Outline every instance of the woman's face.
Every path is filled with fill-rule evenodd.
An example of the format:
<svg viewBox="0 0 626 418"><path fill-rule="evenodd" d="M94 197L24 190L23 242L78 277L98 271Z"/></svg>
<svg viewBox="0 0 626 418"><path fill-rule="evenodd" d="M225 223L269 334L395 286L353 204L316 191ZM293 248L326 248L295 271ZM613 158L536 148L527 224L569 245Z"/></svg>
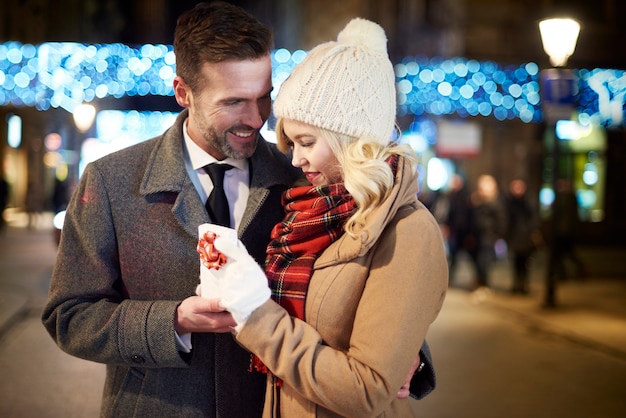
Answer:
<svg viewBox="0 0 626 418"><path fill-rule="evenodd" d="M310 183L315 186L323 185L341 182L342 178L338 161L328 144L326 140L321 134L318 128L308 124L293 120L285 119L283 122L283 130L292 149L292 165L301 169Z"/></svg>

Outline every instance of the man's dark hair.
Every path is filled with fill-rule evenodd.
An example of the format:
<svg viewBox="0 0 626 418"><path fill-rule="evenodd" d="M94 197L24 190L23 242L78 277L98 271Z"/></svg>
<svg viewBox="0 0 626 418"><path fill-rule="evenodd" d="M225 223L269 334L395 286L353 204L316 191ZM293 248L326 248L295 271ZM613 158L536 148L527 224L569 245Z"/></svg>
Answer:
<svg viewBox="0 0 626 418"><path fill-rule="evenodd" d="M209 62L216 63L228 60L236 60L257 59L269 54L271 50L273 41L272 32L269 27L259 21L243 9L232 4L220 1L215 1L208 3L199 3L192 9L185 12L178 18L174 39L174 50L176 58L176 73L193 89L197 89L199 81L199 75L202 64Z"/></svg>

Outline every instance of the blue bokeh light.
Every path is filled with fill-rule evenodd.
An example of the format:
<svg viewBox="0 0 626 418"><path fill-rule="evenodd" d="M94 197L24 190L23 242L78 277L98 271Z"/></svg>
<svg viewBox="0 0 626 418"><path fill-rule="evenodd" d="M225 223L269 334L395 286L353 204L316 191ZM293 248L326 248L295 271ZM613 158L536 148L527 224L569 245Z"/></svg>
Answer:
<svg viewBox="0 0 626 418"><path fill-rule="evenodd" d="M43 111L53 107L61 107L71 112L76 105L109 96L120 98L124 96L173 95L172 81L175 76L175 56L171 45L145 45L134 47L121 44L87 45L78 43L54 42L35 45L8 42L0 45L0 105L31 106ZM427 115L492 116L499 120L518 118L525 122L539 122L543 119L539 86L539 66L533 62L505 67L491 61L482 62L460 58L419 57L406 57L394 66L398 95L398 114ZM579 80L577 104L580 119L603 126L626 126L626 71L608 69L574 70ZM307 51L278 49L272 52L274 97L293 68L305 58Z"/></svg>
<svg viewBox="0 0 626 418"><path fill-rule="evenodd" d="M494 116L499 120L511 119L516 117L526 122L538 122L543 119L537 90L539 73L537 64L530 63L515 67L503 68L491 61L481 62L459 58L444 60L432 59L426 62L421 58L406 57L401 63L396 65L396 74L398 85L403 87L398 89L399 114L457 114L461 116ZM413 75L402 67L414 65L419 61L421 70ZM446 72L445 80L437 81L430 75L440 71ZM407 86L412 86L410 91Z"/></svg>

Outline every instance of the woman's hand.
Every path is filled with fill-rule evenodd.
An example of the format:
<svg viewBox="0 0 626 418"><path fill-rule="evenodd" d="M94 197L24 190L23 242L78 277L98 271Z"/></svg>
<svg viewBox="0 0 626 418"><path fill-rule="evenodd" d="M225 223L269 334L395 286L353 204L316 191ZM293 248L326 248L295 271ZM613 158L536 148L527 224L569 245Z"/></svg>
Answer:
<svg viewBox="0 0 626 418"><path fill-rule="evenodd" d="M241 240L236 242L219 236L215 241L215 247L226 256L227 260L219 271L224 273L220 279L220 304L231 313L238 326L244 323L253 311L270 299L271 293L265 273L254 259L249 255Z"/></svg>
<svg viewBox="0 0 626 418"><path fill-rule="evenodd" d="M410 393L410 384L413 377L416 371L421 364L420 354L418 353L417 357L412 365L406 378L401 388L397 393L397 399L403 399L409 397Z"/></svg>

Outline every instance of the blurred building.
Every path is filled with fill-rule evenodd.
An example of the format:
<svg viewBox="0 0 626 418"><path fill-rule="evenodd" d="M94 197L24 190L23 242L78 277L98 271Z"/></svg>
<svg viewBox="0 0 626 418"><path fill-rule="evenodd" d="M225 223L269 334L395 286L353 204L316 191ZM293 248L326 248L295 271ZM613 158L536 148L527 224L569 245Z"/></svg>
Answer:
<svg viewBox="0 0 626 418"><path fill-rule="evenodd" d="M231 2L242 6L274 28L277 48L306 51L321 42L333 39L349 19L358 16L378 21L386 30L389 38L389 50L393 63L423 66L429 71L446 59L461 58L460 63L487 63L500 69L534 62L538 69L550 68L548 58L543 50L537 24L545 16L566 15L577 19L583 25L577 47L567 66L576 69L609 69L626 70L626 56L623 52L626 41L626 2L619 0L427 0L299 0L241 0ZM529 192L538 197L549 182L548 146L556 140L556 132L549 133L539 111L526 118L487 112L431 110L421 105L399 112L399 124L408 136L417 135L426 140L423 159L434 157L444 160L444 170L464 173L471 185L483 172L494 175L502 188L517 176L527 180ZM0 11L0 44L12 41L35 45L47 42L78 42L93 45L120 43L126 45L171 45L176 17L197 2L186 0L56 0L5 0ZM59 134L63 141L64 157L70 165L68 179L76 181L81 147L86 139L98 135L95 125L86 132L78 132L69 112L58 106L50 106L45 110L9 104L0 106L0 159L13 183L12 206L23 207L28 183L42 184L42 193L52 196L58 170L45 156ZM618 124L598 127L598 134L604 142L600 147L592 141L583 146L566 145L560 157L572 177L596 170L600 186L588 187L594 193L581 194L581 199L595 199L589 210L580 212L586 221L579 234L587 243L618 244L626 230L626 194L622 179L626 177L626 165L620 161L626 153L625 121ZM137 94L118 97L108 96L93 100L99 110L135 110L176 112L180 110L171 95ZM9 145L9 116L20 117L21 144L14 148ZM625 86L615 89L623 98Z"/></svg>

